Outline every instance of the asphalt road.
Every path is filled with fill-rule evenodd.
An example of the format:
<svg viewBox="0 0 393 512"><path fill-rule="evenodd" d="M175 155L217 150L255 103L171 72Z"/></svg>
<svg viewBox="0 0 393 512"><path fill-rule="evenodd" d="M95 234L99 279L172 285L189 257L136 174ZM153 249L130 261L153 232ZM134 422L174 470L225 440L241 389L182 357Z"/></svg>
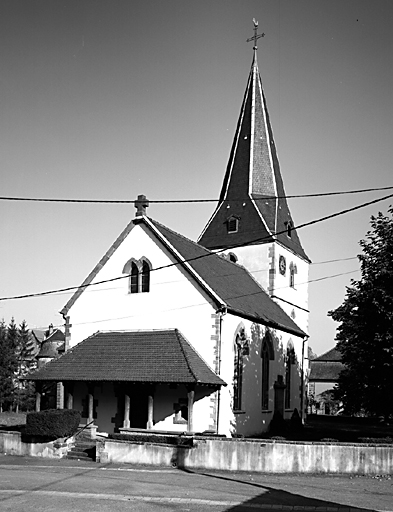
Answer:
<svg viewBox="0 0 393 512"><path fill-rule="evenodd" d="M157 469L134 467L127 465L104 465L75 461L6 456L0 456L0 511L26 512L57 511L89 512L146 511L234 511L239 512L283 510L346 512L378 510L393 512L393 479L387 475L377 478L363 477L308 475L264 475L258 474L202 471L190 472L173 469Z"/></svg>

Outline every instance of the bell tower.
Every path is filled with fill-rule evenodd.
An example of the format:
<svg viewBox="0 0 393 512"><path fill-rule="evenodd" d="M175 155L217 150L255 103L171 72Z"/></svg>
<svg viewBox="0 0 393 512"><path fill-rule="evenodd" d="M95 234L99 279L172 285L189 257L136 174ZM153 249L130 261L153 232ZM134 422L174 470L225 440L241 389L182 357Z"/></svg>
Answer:
<svg viewBox="0 0 393 512"><path fill-rule="evenodd" d="M301 244L287 202L275 144L257 60L257 40L265 34L257 34L258 24L254 19L254 36L247 41L254 41L253 58L241 109L217 207L201 234L198 243L213 251L220 250L233 260L245 267L270 295L303 330L308 331L308 274L310 261Z"/></svg>

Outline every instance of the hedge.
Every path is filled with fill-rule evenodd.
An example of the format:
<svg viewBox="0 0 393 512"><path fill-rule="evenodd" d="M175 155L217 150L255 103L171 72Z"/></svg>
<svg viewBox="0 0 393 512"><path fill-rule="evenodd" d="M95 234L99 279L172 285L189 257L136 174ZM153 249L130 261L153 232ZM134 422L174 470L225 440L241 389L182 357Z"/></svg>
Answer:
<svg viewBox="0 0 393 512"><path fill-rule="evenodd" d="M26 419L26 425L25 434L31 436L39 436L50 437L55 439L70 436L74 434L78 428L81 419L81 415L79 411L66 409L51 409L38 412L32 412L27 414Z"/></svg>

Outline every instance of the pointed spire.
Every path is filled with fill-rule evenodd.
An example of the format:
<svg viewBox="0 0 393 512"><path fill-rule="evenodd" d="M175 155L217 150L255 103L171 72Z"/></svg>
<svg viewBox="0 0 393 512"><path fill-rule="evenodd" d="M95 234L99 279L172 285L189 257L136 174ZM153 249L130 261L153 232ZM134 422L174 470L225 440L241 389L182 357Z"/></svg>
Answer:
<svg viewBox="0 0 393 512"><path fill-rule="evenodd" d="M199 238L199 243L210 249L216 249L242 245L268 243L277 240L301 257L308 259L301 245L296 231L292 229L294 225L287 203L271 126L257 61L257 39L265 35L257 33L258 23L254 21L254 36L246 41L254 41L253 59L241 110L220 195L219 203L212 217ZM236 230L232 229L236 224Z"/></svg>

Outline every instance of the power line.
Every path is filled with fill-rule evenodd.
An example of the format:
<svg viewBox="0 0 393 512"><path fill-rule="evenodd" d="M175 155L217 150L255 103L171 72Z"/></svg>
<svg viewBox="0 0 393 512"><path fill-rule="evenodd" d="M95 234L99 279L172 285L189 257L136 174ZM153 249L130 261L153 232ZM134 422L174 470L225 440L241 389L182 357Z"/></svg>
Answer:
<svg viewBox="0 0 393 512"><path fill-rule="evenodd" d="M73 325L85 325L122 320L143 316L150 314L151 313L147 311L142 312L137 315L129 315L121 317L116 317L101 319L94 320L82 322L73 323ZM313 279L303 282L296 284L299 286L318 281L330 279L357 272L359 270L355 270L322 277L320 278ZM204 301L203 303L193 304L189 304L185 306L160 310L159 312L162 313L181 310L192 308L201 307L205 305ZM257 295L263 293L267 293L263 290L258 290L257 292L239 295L232 297L227 298L226 300L229 300L241 298L248 296ZM288 286L274 288L276 290L281 290L290 287ZM61 327L64 325L60 324L56 327Z"/></svg>
<svg viewBox="0 0 393 512"><path fill-rule="evenodd" d="M341 258L329 260L318 262L312 262L311 265L318 265L331 263L345 261L353 260L359 258L356 256L353 257Z"/></svg>
<svg viewBox="0 0 393 512"><path fill-rule="evenodd" d="M62 292L70 291L115 281L127 278L130 276L126 275L91 283L47 291L8 297L0 297L0 301L22 299L49 295ZM179 264L197 260L232 249L246 245L250 245L269 240L274 236L287 233L287 229L262 237L251 240L245 244L236 244L217 251L214 254L206 249L207 253L178 263L172 263L151 269L151 272L179 265ZM296 226L293 229L297 230L345 214L377 203L393 197L393 193L388 195L341 211Z"/></svg>
<svg viewBox="0 0 393 512"><path fill-rule="evenodd" d="M133 204L135 200L122 200L88 199L71 199L49 198L16 197L0 196L0 200L5 201L43 202L62 203L80 203L103 204ZM383 187L342 191L319 193L294 195L272 196L263 196L253 199L257 201L263 200L264 201L268 200L285 199L301 198L322 197L339 195L354 194L379 191L388 190L392 190L393 186L389 186L387 187ZM178 200L149 200L149 203L154 204L164 204L195 203L203 203L218 202L218 199L180 199ZM242 198L230 200L233 201L244 200Z"/></svg>

